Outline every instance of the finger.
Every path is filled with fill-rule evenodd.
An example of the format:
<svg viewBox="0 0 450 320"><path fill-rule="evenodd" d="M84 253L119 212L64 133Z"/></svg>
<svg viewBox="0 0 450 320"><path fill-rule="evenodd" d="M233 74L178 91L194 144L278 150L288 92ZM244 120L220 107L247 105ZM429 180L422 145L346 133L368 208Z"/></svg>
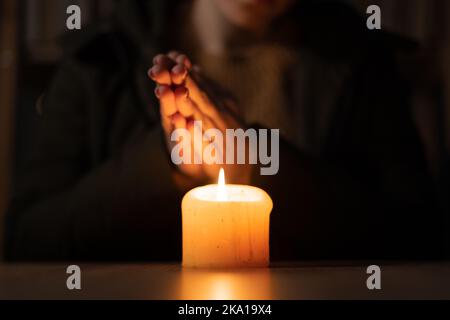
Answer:
<svg viewBox="0 0 450 320"><path fill-rule="evenodd" d="M193 136L192 134L194 131L193 132L194 128L194 121L192 120L188 120L186 126L187 130L191 133L191 136Z"/></svg>
<svg viewBox="0 0 450 320"><path fill-rule="evenodd" d="M203 113L201 112L194 102L190 99L188 90L184 87L178 87L175 91L175 99L178 112L186 118L190 118L192 120L197 122L201 122L204 130L207 130L213 128L218 128L213 121Z"/></svg>
<svg viewBox="0 0 450 320"><path fill-rule="evenodd" d="M170 116L174 115L177 111L174 94L170 87L166 85L158 85L155 91L156 96L159 98L160 102L160 111L163 116Z"/></svg>
<svg viewBox="0 0 450 320"><path fill-rule="evenodd" d="M177 51L173 51L166 55L160 54L154 57L153 62L155 66L157 65L164 69L171 70L170 72L172 76L172 82L175 84L181 84L184 80L187 74L187 71L192 65L190 61L186 55L178 53ZM158 69L157 72L161 72Z"/></svg>
<svg viewBox="0 0 450 320"><path fill-rule="evenodd" d="M187 68L182 64L176 64L171 70L171 75L172 83L177 85L181 85L185 80L188 72Z"/></svg>
<svg viewBox="0 0 450 320"><path fill-rule="evenodd" d="M175 63L183 65L188 69L190 69L192 66L193 65L191 61L187 56L186 54L181 53L178 51L173 50L168 53L167 56L175 62Z"/></svg>
<svg viewBox="0 0 450 320"><path fill-rule="evenodd" d="M167 136L170 135L173 130L173 127L171 117L165 116L166 115L161 115L161 123L164 130Z"/></svg>
<svg viewBox="0 0 450 320"><path fill-rule="evenodd" d="M171 80L171 76L169 70L165 68L158 64L150 68L148 72L148 76L154 81L159 84L164 85L171 85L172 81Z"/></svg>
<svg viewBox="0 0 450 320"><path fill-rule="evenodd" d="M160 65L160 66L169 70L175 65L176 65L176 62L172 59L166 55L162 54L158 54L158 55L154 57L153 62L154 65Z"/></svg>
<svg viewBox="0 0 450 320"><path fill-rule="evenodd" d="M175 129L185 129L186 127L186 118L181 115L181 114L177 112L171 117L172 123Z"/></svg>
<svg viewBox="0 0 450 320"><path fill-rule="evenodd" d="M198 109L198 107L191 100L191 105L193 109L193 115L190 117L195 121L200 122L202 123L203 131L205 131L209 129L220 129L216 124L216 123Z"/></svg>
<svg viewBox="0 0 450 320"><path fill-rule="evenodd" d="M175 102L179 113L185 117L192 117L194 112L194 107L192 102L189 98L189 93L187 89L183 86L181 86L176 88L174 92L175 96Z"/></svg>
<svg viewBox="0 0 450 320"><path fill-rule="evenodd" d="M159 64L160 60L164 58L166 56L163 54L158 54L154 56L152 61L154 65Z"/></svg>
<svg viewBox="0 0 450 320"><path fill-rule="evenodd" d="M163 64L164 59L165 60L172 60L170 59L165 55L163 54L156 54L158 55L154 56L153 61L152 59L153 65L162 64Z"/></svg>
<svg viewBox="0 0 450 320"><path fill-rule="evenodd" d="M203 130L206 131L210 129L218 129L218 128L214 121L213 121L208 117L203 114L202 115L202 120Z"/></svg>
<svg viewBox="0 0 450 320"><path fill-rule="evenodd" d="M195 105L196 104L191 103L191 107L193 111L192 115L186 118L193 122L197 123L201 123L203 131L205 131L209 129L213 129L217 128L217 127L212 120L207 117L202 113L201 113Z"/></svg>
<svg viewBox="0 0 450 320"><path fill-rule="evenodd" d="M180 54L181 53L175 50L170 50L172 51L168 52L167 56L174 61L176 61L177 58Z"/></svg>
<svg viewBox="0 0 450 320"><path fill-rule="evenodd" d="M184 65L187 69L191 69L192 68L192 64L189 58L184 54L181 54L176 57L175 61L177 64Z"/></svg>
<svg viewBox="0 0 450 320"><path fill-rule="evenodd" d="M225 122L223 120L219 112L209 98L205 92L200 88L192 77L188 75L186 78L185 85L189 92L190 97L198 108L200 112L204 113L208 117L218 126L216 127L222 130L226 128Z"/></svg>
<svg viewBox="0 0 450 320"><path fill-rule="evenodd" d="M203 122L205 115L199 110L195 104L195 103L192 102L193 109L193 113L192 117L194 121L198 121Z"/></svg>

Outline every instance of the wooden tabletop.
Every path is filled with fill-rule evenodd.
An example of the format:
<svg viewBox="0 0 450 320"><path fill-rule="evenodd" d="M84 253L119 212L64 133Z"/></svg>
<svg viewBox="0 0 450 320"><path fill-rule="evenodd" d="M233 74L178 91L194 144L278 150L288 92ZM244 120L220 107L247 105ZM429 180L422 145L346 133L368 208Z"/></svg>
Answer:
<svg viewBox="0 0 450 320"><path fill-rule="evenodd" d="M66 271L67 265L6 264L0 266L0 299L168 299L172 300L181 299L191 300L202 299L230 299L234 300L247 299L255 300L278 299L450 299L450 263L397 263L381 264L381 290L369 291L366 285L367 275L366 270L369 264L359 263L301 263L279 265L265 269L218 270L186 269L177 264L136 264L120 265L114 264L92 265L81 265L81 290L68 290L66 286L67 276Z"/></svg>

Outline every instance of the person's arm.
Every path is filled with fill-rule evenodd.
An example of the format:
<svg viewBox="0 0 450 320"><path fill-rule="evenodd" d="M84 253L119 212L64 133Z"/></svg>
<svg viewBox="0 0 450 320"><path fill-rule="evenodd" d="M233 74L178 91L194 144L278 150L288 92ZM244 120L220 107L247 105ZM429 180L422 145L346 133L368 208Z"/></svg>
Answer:
<svg viewBox="0 0 450 320"><path fill-rule="evenodd" d="M45 98L43 113L38 120L38 127L35 133L32 156L24 167L20 169L15 188L14 199L8 215L8 258L14 260L50 260L85 259L96 260L147 259L179 259L180 233L178 208L176 204L179 196L171 180L171 167L163 143L161 127L149 128L142 124L137 128L133 138L114 156L93 169L89 164L92 142L90 126L94 125L88 117L89 108L95 108L90 92L95 91L88 77L76 66L66 65L58 74Z"/></svg>
<svg viewBox="0 0 450 320"><path fill-rule="evenodd" d="M271 260L284 261L302 259L354 259L364 255L364 252L358 252L362 246L371 245L366 243L368 233L372 232L377 226L371 226L369 220L374 210L369 205L369 191L366 185L353 177L342 168L322 159L309 157L281 137L280 142L280 155L279 170L277 174L272 176L261 176L259 167L253 172L252 183L268 192L273 199L274 207L271 217L270 226L270 236Z"/></svg>
<svg viewBox="0 0 450 320"><path fill-rule="evenodd" d="M366 64L347 86L350 104L345 105L345 115L336 126L337 130L331 132L331 144L338 147L319 159L309 158L285 141L280 142L280 172L274 176L259 176L259 169L254 176L253 182L268 191L274 199L274 212L271 217L271 251L273 259L282 260L297 258L390 258L394 259L436 257L439 252L439 224L432 198L432 185L423 154L411 117L408 100L404 86L396 75L394 66L386 63L385 56Z"/></svg>

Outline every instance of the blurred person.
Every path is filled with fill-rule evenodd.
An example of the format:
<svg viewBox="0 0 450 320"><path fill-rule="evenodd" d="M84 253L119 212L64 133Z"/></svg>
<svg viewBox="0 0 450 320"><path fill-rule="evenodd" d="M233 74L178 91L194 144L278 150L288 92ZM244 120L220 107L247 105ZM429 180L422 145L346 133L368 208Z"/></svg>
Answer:
<svg viewBox="0 0 450 320"><path fill-rule="evenodd" d="M192 95L194 88L210 101L215 123L222 121L227 128L278 128L281 132L279 173L274 176L260 176L257 166L235 166L226 171L230 183L248 183L265 189L274 200L270 235L272 260L319 259L406 259L439 257L442 229L435 209L432 183L410 112L409 89L397 71L395 52L408 46L404 41L384 32L367 30L365 22L348 7L335 1L249 0L137 1L117 1L117 12L110 20L71 35L66 42L67 56L41 102L37 130L33 134L33 149L25 166L17 168L14 198L8 216L7 254L10 260L179 260L181 256L181 197L189 189L215 180L216 172L205 165L176 166L171 163L169 137L174 128L188 126L191 120L179 111L180 100L202 106ZM229 100L231 94L235 113L227 113L219 106Z"/></svg>

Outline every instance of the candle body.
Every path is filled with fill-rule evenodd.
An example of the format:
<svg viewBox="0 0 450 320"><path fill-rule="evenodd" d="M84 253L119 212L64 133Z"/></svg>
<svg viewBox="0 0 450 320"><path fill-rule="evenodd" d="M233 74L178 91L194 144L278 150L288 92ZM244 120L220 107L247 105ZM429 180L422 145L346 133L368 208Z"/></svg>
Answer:
<svg viewBox="0 0 450 320"><path fill-rule="evenodd" d="M190 267L263 267L269 265L269 231L270 215L273 205L269 196L262 190L254 187L235 185L225 185L226 200L217 198L217 184L194 189L186 194L182 202L183 266Z"/></svg>

